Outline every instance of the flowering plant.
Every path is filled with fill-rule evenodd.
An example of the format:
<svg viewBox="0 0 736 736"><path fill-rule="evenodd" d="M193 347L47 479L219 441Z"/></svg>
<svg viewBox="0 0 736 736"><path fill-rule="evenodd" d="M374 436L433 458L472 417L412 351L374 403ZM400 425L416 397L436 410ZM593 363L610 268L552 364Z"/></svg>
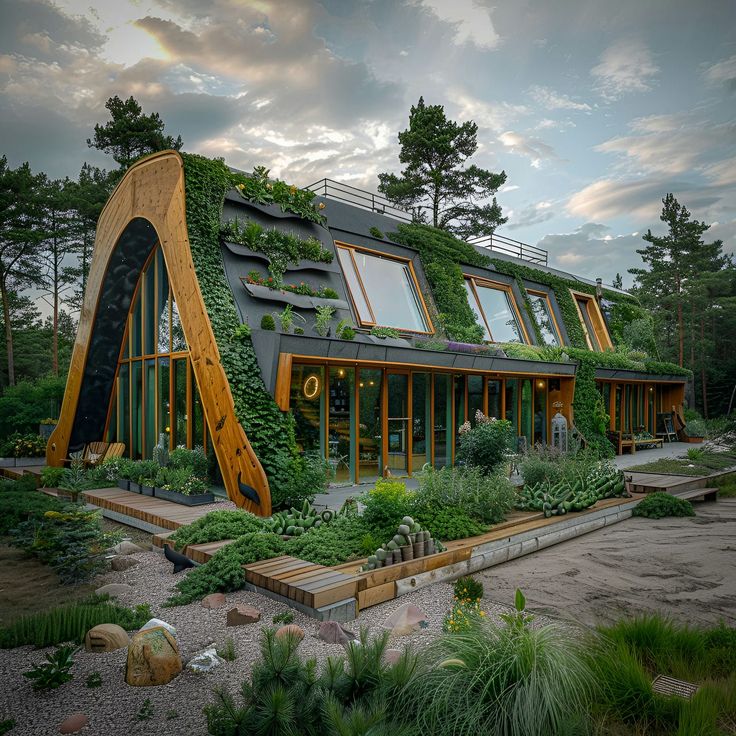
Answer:
<svg viewBox="0 0 736 736"><path fill-rule="evenodd" d="M467 631L472 627L473 623L480 619L485 617L486 613L480 608L480 601L458 600L455 597L453 607L446 615L443 621L443 631L450 633L457 633Z"/></svg>

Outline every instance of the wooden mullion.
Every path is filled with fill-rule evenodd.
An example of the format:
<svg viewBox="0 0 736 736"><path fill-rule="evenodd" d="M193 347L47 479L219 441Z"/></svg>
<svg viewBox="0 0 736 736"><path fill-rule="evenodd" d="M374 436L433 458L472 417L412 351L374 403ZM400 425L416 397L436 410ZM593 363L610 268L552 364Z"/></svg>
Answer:
<svg viewBox="0 0 736 736"><path fill-rule="evenodd" d="M357 279L366 304L370 313L372 319L372 323L363 323L368 324L376 325L376 320L375 315L362 278L355 259L354 248L346 248L353 264L355 274ZM356 308L356 314L358 311L356 306Z"/></svg>

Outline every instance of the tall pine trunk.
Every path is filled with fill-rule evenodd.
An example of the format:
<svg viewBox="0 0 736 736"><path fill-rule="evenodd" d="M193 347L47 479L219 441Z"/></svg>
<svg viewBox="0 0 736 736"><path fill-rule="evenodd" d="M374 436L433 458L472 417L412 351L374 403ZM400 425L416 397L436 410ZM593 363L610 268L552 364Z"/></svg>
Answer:
<svg viewBox="0 0 736 736"><path fill-rule="evenodd" d="M3 304L3 313L5 328L8 381L8 385L12 387L15 383L13 344L13 339L10 314L9 301L9 296L4 279L0 284L0 294Z"/></svg>

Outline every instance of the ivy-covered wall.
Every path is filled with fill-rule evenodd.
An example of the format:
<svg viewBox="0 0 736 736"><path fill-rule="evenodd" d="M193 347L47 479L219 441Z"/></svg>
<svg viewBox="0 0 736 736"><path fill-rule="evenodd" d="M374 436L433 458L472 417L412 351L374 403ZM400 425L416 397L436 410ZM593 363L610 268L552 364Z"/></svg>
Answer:
<svg viewBox="0 0 736 736"><path fill-rule="evenodd" d="M226 193L242 180L242 176L234 175L221 160L211 160L194 154L181 154L184 162L187 222L192 256L200 287L232 394L237 417L268 477L273 506L276 507L288 497L294 478L299 475L299 460L296 450L293 421L290 414L281 412L264 385L254 350L249 338L238 331L239 320L224 270L219 242L222 209Z"/></svg>

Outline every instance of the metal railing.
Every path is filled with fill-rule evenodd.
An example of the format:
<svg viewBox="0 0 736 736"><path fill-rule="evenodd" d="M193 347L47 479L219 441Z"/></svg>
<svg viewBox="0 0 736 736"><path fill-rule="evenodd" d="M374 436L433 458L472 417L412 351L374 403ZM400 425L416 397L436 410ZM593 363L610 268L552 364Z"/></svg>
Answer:
<svg viewBox="0 0 736 736"><path fill-rule="evenodd" d="M394 204L384 197L331 179L325 178L305 187L319 196L345 202L352 205L406 222L412 222L414 217L411 211ZM469 243L507 255L542 265L548 265L548 252L543 249L515 240L494 233L492 236L481 236L468 239Z"/></svg>
<svg viewBox="0 0 736 736"><path fill-rule="evenodd" d="M521 259L546 266L548 265L548 253L546 250L512 239L494 233L493 235L470 238L467 242L492 250Z"/></svg>
<svg viewBox="0 0 736 736"><path fill-rule="evenodd" d="M305 187L319 196L330 198L348 203L380 214L384 214L406 222L410 222L414 219L411 212L395 205L386 198L337 181L325 178Z"/></svg>

